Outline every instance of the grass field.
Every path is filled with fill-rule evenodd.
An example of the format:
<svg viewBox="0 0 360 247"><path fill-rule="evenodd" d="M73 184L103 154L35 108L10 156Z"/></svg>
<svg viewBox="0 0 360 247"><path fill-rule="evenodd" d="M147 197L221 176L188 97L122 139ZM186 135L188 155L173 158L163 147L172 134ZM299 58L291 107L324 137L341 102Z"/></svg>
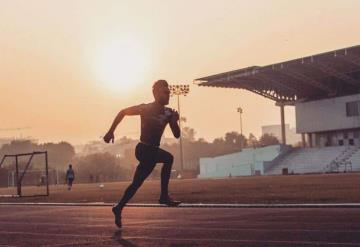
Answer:
<svg viewBox="0 0 360 247"><path fill-rule="evenodd" d="M170 192L174 198L181 200L188 203L331 203L360 203L360 173L349 173L345 174L304 175L282 176L264 176L242 177L227 179L196 179L170 180ZM114 202L118 200L130 182L122 182L104 183L104 189L99 188L98 184L74 184L72 191L68 191L64 185L50 186L50 197L44 197L0 198L0 202ZM130 202L135 203L156 203L158 199L160 190L160 181L156 180L149 180L144 183L135 196ZM44 191L44 188L34 187L25 187L23 190L24 194L32 194L40 190ZM0 189L0 194L8 194L10 189Z"/></svg>

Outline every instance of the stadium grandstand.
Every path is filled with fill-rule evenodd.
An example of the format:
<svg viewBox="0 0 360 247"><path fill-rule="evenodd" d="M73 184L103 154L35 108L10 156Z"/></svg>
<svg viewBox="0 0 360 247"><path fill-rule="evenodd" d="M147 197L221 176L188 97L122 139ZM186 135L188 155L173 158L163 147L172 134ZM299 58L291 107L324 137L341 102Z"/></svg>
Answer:
<svg viewBox="0 0 360 247"><path fill-rule="evenodd" d="M246 172L239 172L243 175L254 175L255 168L263 174L268 175L287 173L301 174L306 173L340 172L349 171L360 171L360 45L341 49L288 61L264 66L254 66L200 78L194 81L200 86L241 89L245 89L272 100L280 107L281 137L282 146L276 149L272 160L264 160L260 170L259 164L255 164L255 159ZM295 106L296 120L296 132L301 135L302 148L286 148L285 121L284 106ZM200 164L200 177L206 173L206 168L218 164L217 168L222 167L227 170L224 174L230 174L229 170L218 161L205 159ZM260 150L251 152L253 153L264 151ZM233 161L238 163L242 161Z"/></svg>

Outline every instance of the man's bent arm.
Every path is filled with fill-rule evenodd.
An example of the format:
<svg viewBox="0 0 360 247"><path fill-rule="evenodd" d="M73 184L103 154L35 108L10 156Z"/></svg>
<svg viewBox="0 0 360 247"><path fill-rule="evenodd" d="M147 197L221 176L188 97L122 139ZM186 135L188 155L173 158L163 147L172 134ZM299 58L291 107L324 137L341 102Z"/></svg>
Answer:
<svg viewBox="0 0 360 247"><path fill-rule="evenodd" d="M180 136L180 130L179 126L177 122L173 123L170 123L170 127L175 138L179 138Z"/></svg>
<svg viewBox="0 0 360 247"><path fill-rule="evenodd" d="M179 138L181 133L180 133L181 131L178 123L179 119L179 115L177 111L173 110L172 111L172 115L169 122L170 127L175 138Z"/></svg>
<svg viewBox="0 0 360 247"><path fill-rule="evenodd" d="M175 138L179 138L180 136L180 128L177 121L170 121L170 123L169 124L173 134Z"/></svg>
<svg viewBox="0 0 360 247"><path fill-rule="evenodd" d="M121 110L117 115L114 120L108 132L113 133L118 125L122 120L126 114L125 114L124 110Z"/></svg>
<svg viewBox="0 0 360 247"><path fill-rule="evenodd" d="M142 109L142 105L136 105L138 106L134 106L127 108L126 108L120 111L115 118L108 132L105 136L104 138L105 142L109 142L112 138L113 141L113 134L115 130L118 125L126 115L138 115L140 114Z"/></svg>

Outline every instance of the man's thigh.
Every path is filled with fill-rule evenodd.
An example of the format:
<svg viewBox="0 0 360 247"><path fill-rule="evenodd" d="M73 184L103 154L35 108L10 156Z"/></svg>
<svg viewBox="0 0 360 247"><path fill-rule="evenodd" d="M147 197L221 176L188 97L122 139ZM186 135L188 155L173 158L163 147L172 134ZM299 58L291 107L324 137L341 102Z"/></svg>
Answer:
<svg viewBox="0 0 360 247"><path fill-rule="evenodd" d="M156 163L172 163L173 161L173 155L170 153L160 148L159 148L157 153L156 156Z"/></svg>
<svg viewBox="0 0 360 247"><path fill-rule="evenodd" d="M156 164L156 162L140 162L136 169L133 180L139 182L145 180L150 174L153 170Z"/></svg>

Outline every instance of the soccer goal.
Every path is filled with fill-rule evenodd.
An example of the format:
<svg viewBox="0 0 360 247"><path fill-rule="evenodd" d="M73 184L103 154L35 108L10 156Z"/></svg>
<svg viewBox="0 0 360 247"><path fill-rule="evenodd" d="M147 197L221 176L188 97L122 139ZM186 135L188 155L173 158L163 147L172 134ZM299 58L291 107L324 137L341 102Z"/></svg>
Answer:
<svg viewBox="0 0 360 247"><path fill-rule="evenodd" d="M36 196L49 196L49 179L48 156L47 151L38 152L15 154L8 154L4 155L0 162L0 172L4 178L7 177L7 179L2 179L5 183L1 185L6 188L0 189L0 197L13 197ZM7 181L7 186L5 184Z"/></svg>

